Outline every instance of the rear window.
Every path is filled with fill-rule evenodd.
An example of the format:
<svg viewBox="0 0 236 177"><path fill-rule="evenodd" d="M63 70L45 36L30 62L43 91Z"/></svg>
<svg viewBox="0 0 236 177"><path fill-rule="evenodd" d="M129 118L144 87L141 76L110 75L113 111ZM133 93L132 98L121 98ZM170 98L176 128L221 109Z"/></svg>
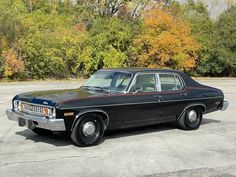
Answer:
<svg viewBox="0 0 236 177"><path fill-rule="evenodd" d="M159 74L161 87L161 91L172 91L184 89L182 88L184 87L182 82L181 81L181 80L177 75L173 74Z"/></svg>

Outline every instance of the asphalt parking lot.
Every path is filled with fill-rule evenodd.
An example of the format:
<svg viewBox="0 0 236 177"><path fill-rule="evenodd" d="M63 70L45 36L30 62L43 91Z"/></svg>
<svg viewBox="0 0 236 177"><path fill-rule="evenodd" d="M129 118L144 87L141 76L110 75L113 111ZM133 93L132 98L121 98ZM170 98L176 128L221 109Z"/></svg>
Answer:
<svg viewBox="0 0 236 177"><path fill-rule="evenodd" d="M28 177L40 176L61 177L68 176L75 177L90 176L94 177L135 176L162 176L160 177L175 176L187 177L196 176L212 176L217 177L221 176L230 177L236 176L236 79L201 79L199 82L220 88L224 91L226 100L230 101L230 106L228 110L224 112L217 112L205 115L203 122L199 130L195 131L184 131L177 129L171 124L167 124L135 129L112 132L105 135L105 141L101 144L97 146L86 148L75 147L71 142L69 137L63 134L56 134L49 137L41 137L36 135L29 130L17 126L17 123L7 120L5 110L11 107L11 99L15 94L24 92L40 90L71 88L76 88L82 83L78 81L45 82L0 83L0 177Z"/></svg>

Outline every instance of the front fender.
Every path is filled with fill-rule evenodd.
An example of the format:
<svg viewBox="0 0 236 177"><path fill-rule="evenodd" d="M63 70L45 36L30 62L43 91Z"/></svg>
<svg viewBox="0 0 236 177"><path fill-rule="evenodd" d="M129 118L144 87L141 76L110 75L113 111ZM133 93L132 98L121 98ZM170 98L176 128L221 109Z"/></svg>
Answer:
<svg viewBox="0 0 236 177"><path fill-rule="evenodd" d="M109 123L109 116L104 110L100 109L87 109L79 111L75 117L74 121L72 125L71 130L72 131L74 127L77 122L78 120L79 122L80 117L88 113L96 113L102 115L104 123L104 125L105 129L106 129Z"/></svg>

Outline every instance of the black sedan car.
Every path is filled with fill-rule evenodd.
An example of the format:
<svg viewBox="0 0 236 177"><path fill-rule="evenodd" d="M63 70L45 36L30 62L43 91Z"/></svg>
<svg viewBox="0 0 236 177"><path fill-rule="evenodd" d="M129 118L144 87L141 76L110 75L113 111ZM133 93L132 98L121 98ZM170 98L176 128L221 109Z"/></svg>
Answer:
<svg viewBox="0 0 236 177"><path fill-rule="evenodd" d="M141 126L173 121L178 122L181 129L188 130L193 130L198 129L201 123L203 115L215 111L227 109L229 103L225 101L223 92L219 89L203 85L193 80L189 76L182 72L174 70L151 69L143 68L129 68L125 69L103 69L98 71L83 85L77 89L44 91L20 94L15 96L12 101L12 108L6 111L8 119L18 121L19 126L26 126L38 135L46 135L56 131L66 131L70 133L72 141L77 145L82 146L89 146L97 144L104 135L104 131L124 128Z"/></svg>

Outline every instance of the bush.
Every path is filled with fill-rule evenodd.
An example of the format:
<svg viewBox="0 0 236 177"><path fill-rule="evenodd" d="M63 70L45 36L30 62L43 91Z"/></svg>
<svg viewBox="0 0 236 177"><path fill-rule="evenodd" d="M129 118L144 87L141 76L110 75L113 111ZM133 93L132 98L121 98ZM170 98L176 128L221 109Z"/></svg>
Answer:
<svg viewBox="0 0 236 177"><path fill-rule="evenodd" d="M3 75L4 77L12 79L17 78L17 76L19 76L24 72L25 68L25 67L24 63L20 57L19 59L16 53L13 49L8 49L10 50L3 51L2 55L3 61Z"/></svg>

